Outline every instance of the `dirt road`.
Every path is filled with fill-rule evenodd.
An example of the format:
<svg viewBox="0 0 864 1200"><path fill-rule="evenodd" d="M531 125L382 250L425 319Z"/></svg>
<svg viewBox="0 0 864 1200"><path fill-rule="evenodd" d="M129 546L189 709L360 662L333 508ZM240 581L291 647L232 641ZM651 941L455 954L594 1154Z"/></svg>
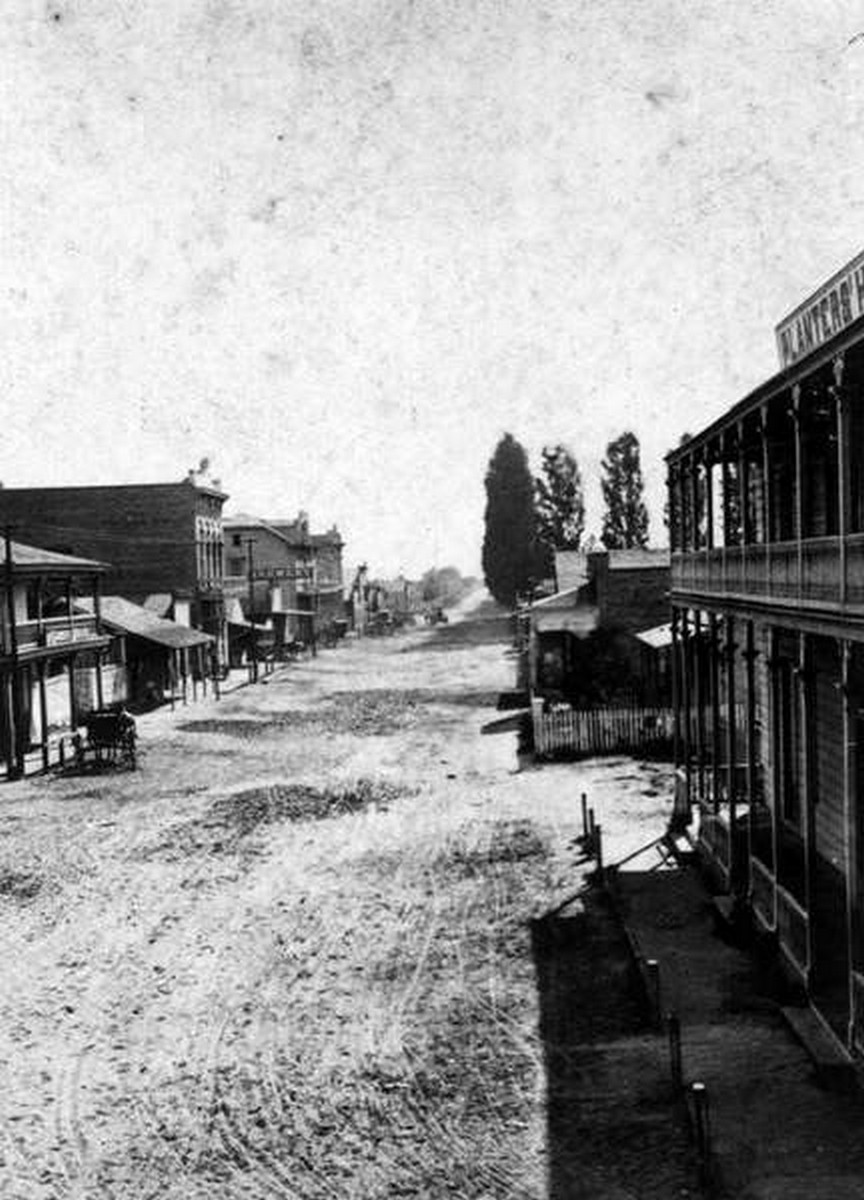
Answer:
<svg viewBox="0 0 864 1200"><path fill-rule="evenodd" d="M610 857L658 833L668 807L667 775L627 760L519 771L514 734L484 736L499 690L513 685L513 666L502 621L476 618L438 630L353 642L222 698L141 719L141 764L137 773L32 780L0 786L0 1194L10 1199L251 1200L268 1197L542 1197L550 1194L545 1064L530 923L577 886L579 792L587 790L604 823Z"/></svg>

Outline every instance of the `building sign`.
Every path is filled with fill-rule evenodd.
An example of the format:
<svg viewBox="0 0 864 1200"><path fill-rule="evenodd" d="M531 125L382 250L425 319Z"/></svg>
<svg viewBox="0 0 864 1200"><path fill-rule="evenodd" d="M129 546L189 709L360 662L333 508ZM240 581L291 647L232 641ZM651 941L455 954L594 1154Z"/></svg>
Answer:
<svg viewBox="0 0 864 1200"><path fill-rule="evenodd" d="M309 581L313 578L313 568L291 567L281 567L276 566L252 570L252 580L268 582L283 579Z"/></svg>
<svg viewBox="0 0 864 1200"><path fill-rule="evenodd" d="M49 646L53 646L67 644L77 639L76 636L83 637L93 633L93 631L88 624L87 630L77 634L74 627L65 626L45 629L43 633L44 645Z"/></svg>
<svg viewBox="0 0 864 1200"><path fill-rule="evenodd" d="M789 367L824 344L864 314L864 252L862 252L779 324L775 330L781 368Z"/></svg>

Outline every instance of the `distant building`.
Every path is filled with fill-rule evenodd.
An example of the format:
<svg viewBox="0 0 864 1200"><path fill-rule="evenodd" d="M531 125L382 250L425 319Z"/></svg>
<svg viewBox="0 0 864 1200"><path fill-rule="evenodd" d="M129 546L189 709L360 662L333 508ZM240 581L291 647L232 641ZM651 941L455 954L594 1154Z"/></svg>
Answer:
<svg viewBox="0 0 864 1200"><path fill-rule="evenodd" d="M229 620L240 641L251 636L248 625L266 625L272 630L276 645L293 639L306 644L313 643L336 622L345 622L345 604L342 559L343 540L335 527L322 534L310 533L308 514L301 512L296 520L268 519L240 513L223 519L226 565L225 590Z"/></svg>
<svg viewBox="0 0 864 1200"><path fill-rule="evenodd" d="M125 697L122 667L117 661L121 648L101 628L99 596L100 583L108 569L104 563L55 553L8 539L0 539L0 764L8 777L19 776L32 767L47 768L56 757L59 739L74 730L85 713ZM92 596L92 614L78 614L74 600L84 595Z"/></svg>
<svg viewBox="0 0 864 1200"><path fill-rule="evenodd" d="M188 478L179 483L166 483L40 488L0 488L0 528L11 525L13 536L54 551L108 562L104 590L140 604L157 597L154 612L210 634L225 652L222 509L227 496L215 483L191 471Z"/></svg>
<svg viewBox="0 0 864 1200"><path fill-rule="evenodd" d="M639 691L641 699L656 703L668 698L670 677L667 668L670 637L668 633L669 611L670 555L667 549L637 549L587 552L557 552L554 560L558 592L534 603L529 609L528 684L535 695L580 704L611 700L617 693Z"/></svg>

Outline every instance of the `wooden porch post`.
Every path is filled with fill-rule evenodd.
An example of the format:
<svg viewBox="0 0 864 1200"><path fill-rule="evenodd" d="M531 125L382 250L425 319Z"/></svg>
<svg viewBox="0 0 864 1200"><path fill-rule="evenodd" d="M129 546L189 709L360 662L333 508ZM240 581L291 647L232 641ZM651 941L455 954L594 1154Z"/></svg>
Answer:
<svg viewBox="0 0 864 1200"><path fill-rule="evenodd" d="M100 636L102 631L101 620L101 581L99 575L94 575L92 585L96 634ZM96 682L97 706L100 710L104 707L103 666L103 653L100 649L96 654Z"/></svg>
<svg viewBox="0 0 864 1200"><path fill-rule="evenodd" d="M813 852L815 844L815 814L813 805L814 795L812 776L814 757L813 735L810 726L812 681L809 638L806 633L798 632L798 665L794 675L797 682L799 719L797 740L801 758L801 765L799 785L803 817L805 869L804 874L805 891L804 906L808 916L808 938L806 979L808 988L811 983L815 956L813 942L814 931L813 914L815 863Z"/></svg>
<svg viewBox="0 0 864 1200"><path fill-rule="evenodd" d="M704 705L704 665L702 653L702 642L701 613L696 609L693 624L693 655L694 685L696 708L696 721L695 725L697 764L697 789L700 805L704 799L705 787Z"/></svg>
<svg viewBox="0 0 864 1200"><path fill-rule="evenodd" d="M747 577L747 564L749 556L747 548L753 540L753 532L749 516L748 494L749 490L749 475L748 464L745 452L745 431L743 421L737 425L738 500L740 517L739 542L739 561L738 580L741 591L745 591L745 581Z"/></svg>
<svg viewBox="0 0 864 1200"><path fill-rule="evenodd" d="M43 769L47 770L50 764L49 759L48 724L47 698L46 691L46 663L43 659L38 665L38 682L41 740L41 750Z"/></svg>
<svg viewBox="0 0 864 1200"><path fill-rule="evenodd" d="M73 581L71 576L65 579L65 595L67 614L67 621L70 639L74 637L73 622Z"/></svg>
<svg viewBox="0 0 864 1200"><path fill-rule="evenodd" d="M854 984L854 971L860 966L861 956L857 949L859 940L858 902L858 869L860 831L858 825L855 786L857 762L856 716L853 707L857 700L852 694L852 660L853 648L848 639L841 639L841 689L843 700L843 765L846 895L846 929L849 970L848 975L848 1001L849 1023L847 1033L847 1045L850 1050L854 1046L858 1016L856 1012L856 990Z"/></svg>
<svg viewBox="0 0 864 1200"><path fill-rule="evenodd" d="M754 852L754 823L758 784L758 775L756 733L756 691L755 664L758 653L755 647L754 623L750 619L746 625L744 657L746 668L746 734L748 819L747 828L747 892L749 900L752 889L752 873L751 863Z"/></svg>
<svg viewBox="0 0 864 1200"><path fill-rule="evenodd" d="M730 545L731 519L729 500L729 463L728 459L729 441L725 430L720 436L719 442L720 460L721 516L722 548L722 562L721 571L722 585L724 593L729 590L728 571L728 549Z"/></svg>
<svg viewBox="0 0 864 1200"><path fill-rule="evenodd" d="M743 421L739 421L737 425L737 444L736 448L738 472L738 502L740 514L739 545L743 547L752 541L752 531L750 527L748 499L748 466L745 451L745 431Z"/></svg>
<svg viewBox="0 0 864 1200"><path fill-rule="evenodd" d="M700 550L699 523L699 490L698 479L699 473L697 455L690 455L690 473L691 513L691 534L692 548L694 552Z"/></svg>
<svg viewBox="0 0 864 1200"><path fill-rule="evenodd" d="M778 913L778 895L777 890L780 879L780 835L781 809L783 802L781 787L782 780L781 745L780 689L779 685L778 636L776 629L772 627L769 631L769 654L768 665L770 677L770 719L771 775L772 850L774 883L773 894L773 927L777 929Z"/></svg>
<svg viewBox="0 0 864 1200"><path fill-rule="evenodd" d="M790 411L793 420L795 460L795 528L797 555L797 597L800 603L804 590L803 557L803 438L802 430L801 393L800 385L796 384L792 389L792 406Z"/></svg>
<svg viewBox="0 0 864 1200"><path fill-rule="evenodd" d="M736 860L736 789L737 785L736 772L736 704L735 677L735 654L736 648L734 640L735 633L733 617L725 617L725 664L727 679L727 733L726 742L729 836L730 840L730 886L738 871L739 865Z"/></svg>
<svg viewBox="0 0 864 1200"><path fill-rule="evenodd" d="M8 642L6 649L10 657L11 665L8 678L8 715L9 741L7 765L7 775L9 779L19 778L24 770L24 764L19 749L21 740L19 727L23 719L19 697L19 674L17 621L14 592L14 574L13 551L11 536L11 528L8 524L5 528L5 579L8 625Z"/></svg>
<svg viewBox="0 0 864 1200"><path fill-rule="evenodd" d="M849 446L849 407L847 390L843 385L844 358L842 354L835 358L833 364L834 384L832 389L835 401L837 442L838 502L839 592L839 598L842 605L846 604L848 592L848 574L847 539L850 527L851 505L851 488Z"/></svg>
<svg viewBox="0 0 864 1200"><path fill-rule="evenodd" d="M74 653L69 657L68 668L69 699L70 717L70 725L73 730L77 727L78 719L77 702L75 692L75 670L76 656Z"/></svg>
<svg viewBox="0 0 864 1200"><path fill-rule="evenodd" d="M762 454L763 489L762 503L763 507L763 525L765 536L765 569L767 590L770 591L771 567L771 544L773 536L773 490L771 482L771 461L769 435L769 417L767 403L760 408L760 430Z"/></svg>
<svg viewBox="0 0 864 1200"><path fill-rule="evenodd" d="M720 743L721 739L720 678L720 648L717 615L712 612L709 616L709 672L708 677L710 689L711 713L711 768L712 790L712 812L717 815L720 807L721 781Z"/></svg>
<svg viewBox="0 0 864 1200"><path fill-rule="evenodd" d="M670 552L674 553L681 549L680 543L679 508L677 490L677 469L671 464L667 465L667 485ZM351 598L353 607L354 599L354 593L352 588Z"/></svg>
<svg viewBox="0 0 864 1200"><path fill-rule="evenodd" d="M692 698L690 660L689 662L691 639L689 635L688 615L686 609L680 613L680 656L682 712L684 720L684 732L683 741L685 780L688 798L688 804L692 804L692 712L691 708Z"/></svg>
<svg viewBox="0 0 864 1200"><path fill-rule="evenodd" d="M680 669L679 660L680 647L678 621L678 610L673 607L671 615L671 622L670 626L672 655L671 659L672 675L671 683L672 689L673 737L673 763L677 769L681 764L680 753L680 745L681 741L679 704L681 692L679 674Z"/></svg>

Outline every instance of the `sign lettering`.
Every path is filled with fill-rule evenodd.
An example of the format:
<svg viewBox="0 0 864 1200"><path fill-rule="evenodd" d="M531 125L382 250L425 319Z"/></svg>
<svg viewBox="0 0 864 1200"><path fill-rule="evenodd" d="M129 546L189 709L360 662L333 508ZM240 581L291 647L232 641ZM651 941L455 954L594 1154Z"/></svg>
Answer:
<svg viewBox="0 0 864 1200"><path fill-rule="evenodd" d="M789 367L828 341L864 314L864 252L862 252L781 322L775 330L781 368Z"/></svg>

